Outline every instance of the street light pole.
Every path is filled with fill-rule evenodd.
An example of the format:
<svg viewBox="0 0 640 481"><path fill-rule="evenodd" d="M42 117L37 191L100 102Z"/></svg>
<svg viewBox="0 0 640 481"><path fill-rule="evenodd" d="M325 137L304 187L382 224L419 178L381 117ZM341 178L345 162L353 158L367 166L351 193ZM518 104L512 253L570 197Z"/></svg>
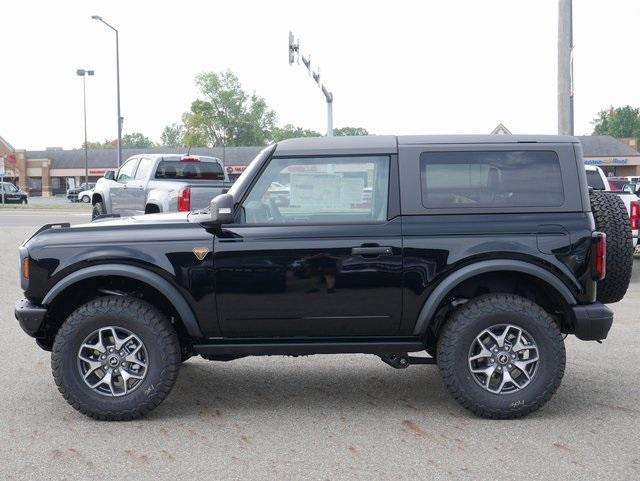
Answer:
<svg viewBox="0 0 640 481"><path fill-rule="evenodd" d="M77 69L76 74L82 77L83 81L83 99L84 121L84 145L85 167L85 182L88 187L88 151L87 128L87 117L86 94L86 76L94 76L94 70Z"/></svg>
<svg viewBox="0 0 640 481"><path fill-rule="evenodd" d="M289 35L289 64L292 65L296 57L301 60L314 80L320 88L325 98L327 105L327 131L326 136L330 137L333 136L333 94L327 89L325 85L320 82L320 75L319 68L317 72L312 71L310 56L306 57L300 53L300 48L299 39L296 43L293 34L290 30Z"/></svg>
<svg viewBox="0 0 640 481"><path fill-rule="evenodd" d="M120 102L120 81L119 58L119 33L117 29L108 23L98 15L91 16L91 18L104 24L115 32L116 44L116 64L117 86L117 133L118 131L117 140L117 158L118 168L121 164L122 158L122 127L123 119L121 115Z"/></svg>
<svg viewBox="0 0 640 481"><path fill-rule="evenodd" d="M557 94L558 98L558 133L562 135L574 135L574 90L573 67L573 38L572 15L572 0L559 0L558 21L558 90Z"/></svg>

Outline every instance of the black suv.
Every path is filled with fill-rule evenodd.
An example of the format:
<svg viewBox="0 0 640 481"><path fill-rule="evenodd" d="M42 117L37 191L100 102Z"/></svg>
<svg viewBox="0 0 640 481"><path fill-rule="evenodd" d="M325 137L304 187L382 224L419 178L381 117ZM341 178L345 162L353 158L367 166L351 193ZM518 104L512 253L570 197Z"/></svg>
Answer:
<svg viewBox="0 0 640 481"><path fill-rule="evenodd" d="M212 361L228 361L246 356L373 353L394 368L437 363L447 388L462 405L479 415L498 419L523 416L542 406L558 388L565 369L564 333L586 340L604 340L612 324L613 314L603 303L620 299L626 290L630 275L631 241L628 218L615 197L601 197L593 214L579 142L570 136L371 136L287 140L262 150L228 192L215 198L207 211L126 218L100 218L88 225L46 225L20 247L22 287L26 296L16 304L16 316L24 330L52 355L53 375L61 393L74 408L92 417L113 420L131 419L151 411L170 393L181 363L196 353ZM609 286L606 300L598 297L609 249L616 249L615 286ZM594 216L617 237L609 245ZM429 356L407 355L424 350Z"/></svg>

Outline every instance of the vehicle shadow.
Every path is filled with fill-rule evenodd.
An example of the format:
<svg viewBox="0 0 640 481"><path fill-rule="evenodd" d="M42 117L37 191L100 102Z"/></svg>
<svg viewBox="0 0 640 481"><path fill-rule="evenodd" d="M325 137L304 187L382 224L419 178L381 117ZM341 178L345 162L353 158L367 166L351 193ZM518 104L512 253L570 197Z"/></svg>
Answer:
<svg viewBox="0 0 640 481"><path fill-rule="evenodd" d="M356 409L371 409L385 411L402 407L413 411L424 410L460 412L457 406L443 386L438 370L433 366L413 366L403 370L397 370L385 365L374 356L349 357L346 366L332 360L331 365L319 359L326 356L315 356L315 359L302 360L283 358L280 362L273 358L251 358L227 363L192 360L183 365L176 386L162 407L169 405L168 409L159 409L155 412L160 416L182 416L214 410L239 413L260 411L285 412L320 409L326 412L338 412Z"/></svg>
<svg viewBox="0 0 640 481"><path fill-rule="evenodd" d="M386 415L392 412L421 415L445 415L461 419L479 419L459 405L444 387L437 367L417 365L399 371L385 365L375 356L351 356L341 365L339 356L329 364L321 359L326 356L313 356L302 360L286 358L251 358L225 363L203 361L197 358L184 364L174 390L159 409L151 413L154 418L190 417L194 416L249 415L262 412L283 416L300 415L310 412L319 412L329 416L343 416L357 412L367 412L369 416ZM561 389L544 409L532 415L550 418L574 414L584 416L584 402L581 395L572 388L568 391Z"/></svg>

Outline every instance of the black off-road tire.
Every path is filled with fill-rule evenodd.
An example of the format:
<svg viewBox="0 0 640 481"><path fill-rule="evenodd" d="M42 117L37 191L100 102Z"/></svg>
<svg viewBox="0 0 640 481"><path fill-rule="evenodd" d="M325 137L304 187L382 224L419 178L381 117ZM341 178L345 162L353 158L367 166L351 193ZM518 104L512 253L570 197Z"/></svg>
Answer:
<svg viewBox="0 0 640 481"><path fill-rule="evenodd" d="M550 399L560 385L564 373L566 360L565 347L559 328L546 311L536 304L523 297L507 294L488 294L474 298L456 310L446 323L438 339L437 359L444 383L452 395L462 406L481 417L496 419L510 419L522 417L540 408ZM484 329L501 324L511 324L525 330L534 338L539 349L539 363L530 383L520 390L510 393L493 394L486 390L475 381L469 367L469 357L470 349L475 339Z"/></svg>
<svg viewBox="0 0 640 481"><path fill-rule="evenodd" d="M102 215L106 214L106 210L103 203L101 202L96 202L93 207L92 214L92 220L93 220L101 215Z"/></svg>
<svg viewBox="0 0 640 481"><path fill-rule="evenodd" d="M176 381L181 361L181 351L178 337L174 328L164 315L152 305L142 300L125 296L105 296L86 303L71 314L61 327L56 336L51 357L53 376L59 391L71 406L82 413L95 419L115 421L135 419L149 413L166 398ZM148 366L146 376L136 388L120 397L114 397L103 395L90 388L84 381L79 369L77 356L81 345L88 336L97 329L109 326L115 326L126 329L137 336L143 343L148 355Z"/></svg>
<svg viewBox="0 0 640 481"><path fill-rule="evenodd" d="M630 282L633 263L633 242L629 218L623 201L615 194L602 191L593 191L590 195L591 207L597 230L606 234L607 245L606 254L607 261L605 278L597 284L597 300L605 304L618 302L624 297Z"/></svg>

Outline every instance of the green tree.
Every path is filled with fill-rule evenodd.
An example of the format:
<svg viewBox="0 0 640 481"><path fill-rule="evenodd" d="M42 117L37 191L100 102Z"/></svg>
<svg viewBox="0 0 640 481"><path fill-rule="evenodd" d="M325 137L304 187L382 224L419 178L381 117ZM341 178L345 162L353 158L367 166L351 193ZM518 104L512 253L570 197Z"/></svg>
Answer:
<svg viewBox="0 0 640 481"><path fill-rule="evenodd" d="M164 128L160 138L161 138L161 145L168 147L180 147L184 145L184 129L183 125L174 123L170 125L168 125Z"/></svg>
<svg viewBox="0 0 640 481"><path fill-rule="evenodd" d="M122 139L122 148L146 148L153 147L154 143L146 136L139 132L132 132L132 133L124 135Z"/></svg>
<svg viewBox="0 0 640 481"><path fill-rule="evenodd" d="M617 138L630 137L640 137L640 109L627 106L621 107L611 107L607 110L603 110L599 112L597 118L593 120L594 128L593 135L610 135Z"/></svg>
<svg viewBox="0 0 640 481"><path fill-rule="evenodd" d="M213 146L220 145L232 146L261 145L266 144L275 125L276 115L274 111L268 107L265 100L254 93L250 94L244 91L237 76L230 71L220 73L214 72L202 73L196 77L196 84L200 91L200 98L192 103L190 111L183 114L183 121L185 129L184 141L186 145L194 146L199 145Z"/></svg>
<svg viewBox="0 0 640 481"><path fill-rule="evenodd" d="M334 136L364 136L369 135L368 131L364 128L360 127L343 127L334 129Z"/></svg>
<svg viewBox="0 0 640 481"><path fill-rule="evenodd" d="M117 144L117 140L111 140L105 139L104 142L94 142L88 141L87 144L88 149L110 149L115 148ZM84 143L83 143L81 148L84 149Z"/></svg>
<svg viewBox="0 0 640 481"><path fill-rule="evenodd" d="M281 127L274 127L271 132L270 139L273 142L278 142L287 139L291 138L306 137L318 137L322 135L318 132L313 130L307 129L289 124L287 124Z"/></svg>

